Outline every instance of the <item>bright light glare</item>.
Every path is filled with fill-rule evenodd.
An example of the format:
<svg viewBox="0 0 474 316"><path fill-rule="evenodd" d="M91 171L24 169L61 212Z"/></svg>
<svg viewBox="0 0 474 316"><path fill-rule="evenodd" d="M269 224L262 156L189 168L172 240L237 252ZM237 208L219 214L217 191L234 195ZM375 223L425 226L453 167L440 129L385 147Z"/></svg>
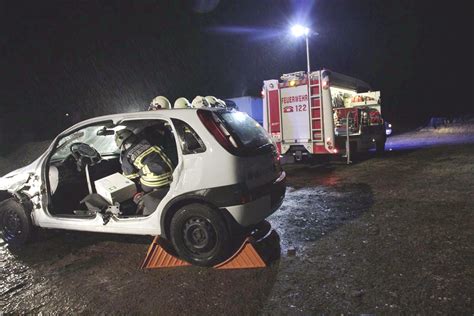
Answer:
<svg viewBox="0 0 474 316"><path fill-rule="evenodd" d="M308 36L310 32L310 29L304 26L298 24L291 27L291 31L292 33L295 37L299 37L305 35L303 36Z"/></svg>
<svg viewBox="0 0 474 316"><path fill-rule="evenodd" d="M244 122L246 120L247 116L245 113L241 112L235 112L234 115L234 119L235 117L236 121L240 122Z"/></svg>

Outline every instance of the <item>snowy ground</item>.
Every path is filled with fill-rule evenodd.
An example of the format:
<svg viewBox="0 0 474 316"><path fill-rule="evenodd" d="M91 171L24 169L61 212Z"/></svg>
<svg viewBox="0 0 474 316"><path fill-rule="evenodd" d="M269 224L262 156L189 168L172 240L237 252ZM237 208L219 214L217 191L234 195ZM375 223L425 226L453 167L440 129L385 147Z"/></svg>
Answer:
<svg viewBox="0 0 474 316"><path fill-rule="evenodd" d="M415 131L392 136L387 139L386 148L388 150L405 150L425 148L444 145L463 144L470 144L474 143L474 122L469 122L465 123L461 123L453 124L435 129L430 127L421 128Z"/></svg>

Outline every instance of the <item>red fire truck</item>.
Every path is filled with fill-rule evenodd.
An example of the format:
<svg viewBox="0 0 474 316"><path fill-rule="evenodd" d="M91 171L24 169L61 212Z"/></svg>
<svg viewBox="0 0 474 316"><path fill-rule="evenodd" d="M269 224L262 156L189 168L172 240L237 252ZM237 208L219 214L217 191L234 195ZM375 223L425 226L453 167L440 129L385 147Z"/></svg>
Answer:
<svg viewBox="0 0 474 316"><path fill-rule="evenodd" d="M371 91L370 86L361 80L327 70L321 70L310 73L310 80L305 72L297 72L283 75L280 80L270 80L264 81L263 89L264 127L270 134L277 145L280 154L293 154L299 161L303 156L323 154L345 154L348 140L350 153L365 152L375 148L378 152L384 151L386 138L384 122L381 114L380 91Z"/></svg>

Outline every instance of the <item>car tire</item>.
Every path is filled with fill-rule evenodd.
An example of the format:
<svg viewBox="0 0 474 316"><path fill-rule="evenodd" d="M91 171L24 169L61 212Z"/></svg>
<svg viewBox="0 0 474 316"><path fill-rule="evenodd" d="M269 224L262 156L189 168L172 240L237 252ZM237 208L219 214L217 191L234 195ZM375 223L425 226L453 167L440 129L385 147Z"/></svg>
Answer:
<svg viewBox="0 0 474 316"><path fill-rule="evenodd" d="M9 199L0 204L0 229L3 239L9 246L16 247L22 246L30 240L33 232L33 226L31 218L22 205L14 199Z"/></svg>
<svg viewBox="0 0 474 316"><path fill-rule="evenodd" d="M185 206L179 209L172 219L170 226L170 235L173 246L180 257L191 264L201 266L210 267L222 262L229 257L232 248L230 234L224 219L217 211L206 205L194 203Z"/></svg>

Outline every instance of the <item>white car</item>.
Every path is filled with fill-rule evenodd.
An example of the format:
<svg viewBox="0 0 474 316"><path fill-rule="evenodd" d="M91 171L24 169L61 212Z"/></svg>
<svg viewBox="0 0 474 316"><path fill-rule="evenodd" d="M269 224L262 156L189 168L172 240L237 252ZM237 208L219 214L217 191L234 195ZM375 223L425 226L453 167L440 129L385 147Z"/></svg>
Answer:
<svg viewBox="0 0 474 316"><path fill-rule="evenodd" d="M3 238L10 246L19 246L30 240L34 227L109 233L145 235L160 235L170 241L180 257L193 264L211 266L228 258L234 237L244 229L254 227L279 208L285 195L285 173L281 168L275 145L264 129L249 116L241 112L218 109L176 109L111 115L94 118L77 124L60 134L40 157L28 166L9 173L0 179L0 221ZM89 196L96 194L95 181L116 173L121 173L120 151L115 144L114 135L116 130L127 128L144 137L153 145L160 145L173 163L173 179L167 195L145 200L146 215L135 215L136 206L131 199L97 208L82 202Z"/></svg>

